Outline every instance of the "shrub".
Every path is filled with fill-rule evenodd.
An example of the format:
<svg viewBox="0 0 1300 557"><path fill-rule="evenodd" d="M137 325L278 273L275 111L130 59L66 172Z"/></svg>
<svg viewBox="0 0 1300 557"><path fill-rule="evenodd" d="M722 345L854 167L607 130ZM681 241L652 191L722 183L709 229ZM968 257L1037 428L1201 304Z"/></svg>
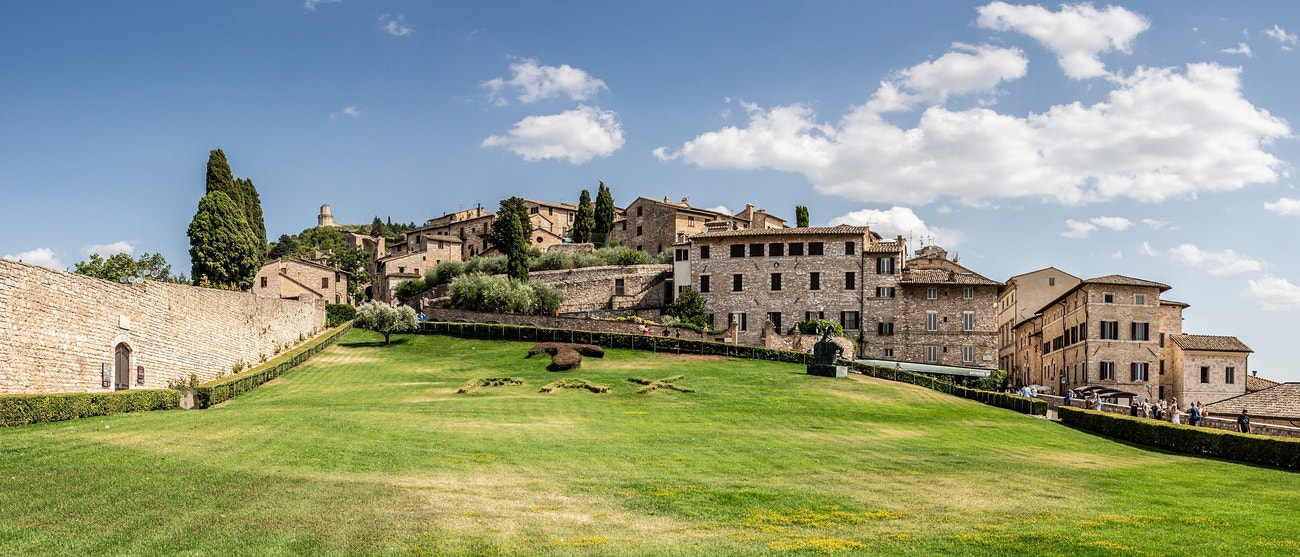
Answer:
<svg viewBox="0 0 1300 557"><path fill-rule="evenodd" d="M552 252L546 252L530 262L530 271L536 271L561 270L574 268L574 256L564 252L554 251Z"/></svg>
<svg viewBox="0 0 1300 557"><path fill-rule="evenodd" d="M1149 446L1186 453L1212 456L1245 462L1295 469L1300 468L1300 439L1262 436L1179 424L1062 406L1057 409L1063 423L1103 435Z"/></svg>
<svg viewBox="0 0 1300 557"><path fill-rule="evenodd" d="M448 261L436 264L433 268L427 271L425 277L425 282L431 287L450 283L455 278L465 274L465 264L458 261Z"/></svg>
<svg viewBox="0 0 1300 557"><path fill-rule="evenodd" d="M330 345L352 327L345 325L328 335L293 350L266 364L243 373L194 386L194 408L199 409L207 408L233 398L281 375ZM196 379L192 376L190 381L191 386Z"/></svg>
<svg viewBox="0 0 1300 557"><path fill-rule="evenodd" d="M547 283L541 282L529 283L534 292L536 308L539 314L548 315L557 314L563 302L563 293L553 286Z"/></svg>
<svg viewBox="0 0 1300 557"><path fill-rule="evenodd" d="M506 255L498 256L479 256L471 257L469 261L465 262L463 270L463 274L481 273L487 275L496 275L506 273L507 261Z"/></svg>
<svg viewBox="0 0 1300 557"><path fill-rule="evenodd" d="M450 305L455 308L489 312L507 312L531 314L552 314L558 311L564 296L552 286L539 282L535 284L522 282L501 276L490 276L477 273L458 277L452 281L449 293Z"/></svg>
<svg viewBox="0 0 1300 557"><path fill-rule="evenodd" d="M406 280L401 283L395 288L394 293L397 299L403 303L431 289L433 285L422 279Z"/></svg>
<svg viewBox="0 0 1300 557"><path fill-rule="evenodd" d="M347 304L330 304L326 306L326 313L327 319L326 326L332 328L352 320L356 318L356 308ZM299 338L301 342L305 338Z"/></svg>
<svg viewBox="0 0 1300 557"><path fill-rule="evenodd" d="M174 409L179 407L181 392L174 390L127 390L114 392L22 395L0 395L0 427L59 421L128 412Z"/></svg>
<svg viewBox="0 0 1300 557"><path fill-rule="evenodd" d="M356 326L383 334L385 339L385 345L390 344L390 338L392 333L415 331L418 327L417 317L413 309L407 306L403 306L396 308L377 301L373 301L362 305L358 310L358 317L356 321Z"/></svg>
<svg viewBox="0 0 1300 557"><path fill-rule="evenodd" d="M786 334L793 334L796 330L804 334L822 334L823 330L830 327L832 336L843 336L844 334L842 326L834 322L822 319L811 319L800 322L790 328Z"/></svg>

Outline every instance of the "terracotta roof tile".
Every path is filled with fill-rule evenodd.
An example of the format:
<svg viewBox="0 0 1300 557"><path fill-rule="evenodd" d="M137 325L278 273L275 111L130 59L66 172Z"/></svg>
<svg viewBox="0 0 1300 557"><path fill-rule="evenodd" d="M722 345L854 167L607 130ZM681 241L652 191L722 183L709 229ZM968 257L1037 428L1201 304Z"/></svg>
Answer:
<svg viewBox="0 0 1300 557"><path fill-rule="evenodd" d="M1163 291L1171 289L1172 287L1162 283L1129 277L1115 274L1093 278L1082 281L1086 284L1105 284L1129 286L1145 286L1156 287Z"/></svg>
<svg viewBox="0 0 1300 557"><path fill-rule="evenodd" d="M1234 397L1207 405L1207 409L1214 414L1227 415L1235 415L1240 413L1243 408L1248 410L1252 416L1293 419L1300 419L1300 383L1283 383L1271 388Z"/></svg>
<svg viewBox="0 0 1300 557"><path fill-rule="evenodd" d="M1247 375L1246 387L1247 393L1259 391L1279 385L1281 383L1274 381L1252 375Z"/></svg>
<svg viewBox="0 0 1300 557"><path fill-rule="evenodd" d="M850 235L864 235L870 232L868 227L858 227L845 225L830 227L781 228L767 229L756 229L734 230L701 233L691 236L692 239L699 239L756 236L765 235L833 235L837 234Z"/></svg>
<svg viewBox="0 0 1300 557"><path fill-rule="evenodd" d="M1185 350L1237 352L1254 352L1250 348L1235 337L1229 336L1195 335L1170 335L1170 339L1181 348Z"/></svg>

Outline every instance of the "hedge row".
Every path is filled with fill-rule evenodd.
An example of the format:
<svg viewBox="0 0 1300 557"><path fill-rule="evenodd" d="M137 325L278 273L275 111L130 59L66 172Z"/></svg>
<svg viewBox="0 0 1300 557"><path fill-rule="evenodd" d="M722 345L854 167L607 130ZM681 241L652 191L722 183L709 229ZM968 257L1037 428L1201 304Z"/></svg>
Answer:
<svg viewBox="0 0 1300 557"><path fill-rule="evenodd" d="M1062 406L1056 409L1063 423L1110 437L1158 448L1198 455L1207 455L1231 460L1292 469L1300 469L1300 439L1245 434L1211 428L1199 427Z"/></svg>
<svg viewBox="0 0 1300 557"><path fill-rule="evenodd" d="M0 395L0 427L59 421L128 412L174 409L179 407L181 393L173 390L125 390L113 392L22 395Z"/></svg>
<svg viewBox="0 0 1300 557"><path fill-rule="evenodd" d="M253 389L283 374L335 342L352 327L352 322L347 322L329 333L250 370L196 386L194 394L194 409L204 409L228 400Z"/></svg>
<svg viewBox="0 0 1300 557"><path fill-rule="evenodd" d="M537 326L454 322L424 322L421 332L482 339L522 340L595 344L610 348L625 348L667 352L723 356L803 364L813 363L813 357L810 353L682 338L640 334L582 331ZM851 368L865 375L917 385L1027 414L1045 415L1048 406L1045 401L958 386L931 376L914 372L852 363Z"/></svg>

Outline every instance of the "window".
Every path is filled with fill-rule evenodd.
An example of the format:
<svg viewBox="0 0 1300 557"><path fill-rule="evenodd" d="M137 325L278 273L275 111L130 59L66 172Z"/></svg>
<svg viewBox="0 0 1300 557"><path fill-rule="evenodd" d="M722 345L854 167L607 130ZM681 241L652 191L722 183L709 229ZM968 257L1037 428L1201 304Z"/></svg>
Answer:
<svg viewBox="0 0 1300 557"><path fill-rule="evenodd" d="M842 311L840 320L842 328L846 330L855 330L859 329L859 312L855 311Z"/></svg>
<svg viewBox="0 0 1300 557"><path fill-rule="evenodd" d="M1105 340L1118 340L1118 321L1103 321L1100 322L1100 339Z"/></svg>
<svg viewBox="0 0 1300 557"><path fill-rule="evenodd" d="M876 268L877 274L893 274L894 260L893 258L879 258L876 262Z"/></svg>
<svg viewBox="0 0 1300 557"><path fill-rule="evenodd" d="M1055 278L1053 277L1049 277L1049 286L1054 286L1055 284Z"/></svg>
<svg viewBox="0 0 1300 557"><path fill-rule="evenodd" d="M891 348L886 348L883 352L883 357L886 358L893 358L894 356L894 350Z"/></svg>
<svg viewBox="0 0 1300 557"><path fill-rule="evenodd" d="M744 257L745 249L745 244L734 244L730 246L730 257L735 258Z"/></svg>
<svg viewBox="0 0 1300 557"><path fill-rule="evenodd" d="M728 326L738 322L738 330L743 331L747 330L747 313L733 313L729 315Z"/></svg>
<svg viewBox="0 0 1300 557"><path fill-rule="evenodd" d="M808 242L808 255L813 256L819 256L824 254L823 242Z"/></svg>
<svg viewBox="0 0 1300 557"><path fill-rule="evenodd" d="M855 242L847 241L845 244L845 255L855 255Z"/></svg>
<svg viewBox="0 0 1300 557"><path fill-rule="evenodd" d="M781 312L768 312L767 317L768 321L772 323L773 329L778 333L776 334L781 334L782 330L781 319Z"/></svg>
<svg viewBox="0 0 1300 557"><path fill-rule="evenodd" d="M788 254L791 256L800 256L804 255L804 243L789 243L788 246Z"/></svg>
<svg viewBox="0 0 1300 557"><path fill-rule="evenodd" d="M688 260L689 256L689 249L675 249L675 261L684 261Z"/></svg>
<svg viewBox="0 0 1300 557"><path fill-rule="evenodd" d="M1147 381L1148 379L1149 363L1145 362L1133 362L1131 365L1131 369L1132 381Z"/></svg>
<svg viewBox="0 0 1300 557"><path fill-rule="evenodd" d="M1209 383L1210 379L1210 366L1200 366L1200 383Z"/></svg>
<svg viewBox="0 0 1300 557"><path fill-rule="evenodd" d="M743 291L743 274L733 274L733 292L738 292Z"/></svg>
<svg viewBox="0 0 1300 557"><path fill-rule="evenodd" d="M638 225L636 229L636 235L639 236L643 235L643 227L639 225ZM539 237L539 241L540 243L540 239Z"/></svg>
<svg viewBox="0 0 1300 557"><path fill-rule="evenodd" d="M961 347L962 361L967 363L974 362L975 358L975 353L974 346L968 345L964 345Z"/></svg>
<svg viewBox="0 0 1300 557"><path fill-rule="evenodd" d="M820 290L820 272L810 272L810 283L809 290Z"/></svg>
<svg viewBox="0 0 1300 557"><path fill-rule="evenodd" d="M1103 293L1103 303L1114 303L1114 293Z"/></svg>
<svg viewBox="0 0 1300 557"><path fill-rule="evenodd" d="M625 219L623 222L622 220L621 229L624 231L628 230L627 229L627 222Z"/></svg>
<svg viewBox="0 0 1300 557"><path fill-rule="evenodd" d="M894 333L894 322L886 323L882 322L878 324L878 336L892 336Z"/></svg>
<svg viewBox="0 0 1300 557"><path fill-rule="evenodd" d="M964 311L962 315L962 330L967 332L974 331L975 327L975 312L971 311Z"/></svg>
<svg viewBox="0 0 1300 557"><path fill-rule="evenodd" d="M876 296L882 298L891 298L895 297L895 291L894 287L877 287L876 292Z"/></svg>
<svg viewBox="0 0 1300 557"><path fill-rule="evenodd" d="M322 277L321 280L321 288L329 288L329 284L330 280L328 277Z"/></svg>
<svg viewBox="0 0 1300 557"><path fill-rule="evenodd" d="M710 246L705 245L700 247L700 259L710 259Z"/></svg>
<svg viewBox="0 0 1300 557"><path fill-rule="evenodd" d="M771 273L771 291L780 291L782 288L782 277L781 273Z"/></svg>
<svg viewBox="0 0 1300 557"><path fill-rule="evenodd" d="M636 214L638 217L642 216L643 212L643 206L638 206L637 209Z"/></svg>
<svg viewBox="0 0 1300 557"><path fill-rule="evenodd" d="M709 313L706 317L706 321L709 328L711 329L715 328L715 314Z"/></svg>
<svg viewBox="0 0 1300 557"><path fill-rule="evenodd" d="M855 272L850 271L845 273L845 290L852 290L856 289L856 276Z"/></svg>
<svg viewBox="0 0 1300 557"><path fill-rule="evenodd" d="M933 332L938 330L938 324L939 322L938 313L934 311L927 311L926 314L925 330Z"/></svg>
<svg viewBox="0 0 1300 557"><path fill-rule="evenodd" d="M1235 384L1235 367L1225 367L1225 384Z"/></svg>
<svg viewBox="0 0 1300 557"><path fill-rule="evenodd" d="M964 287L963 290L962 298L966 300L970 300L974 299L974 287Z"/></svg>
<svg viewBox="0 0 1300 557"><path fill-rule="evenodd" d="M706 293L710 292L710 275L700 275L700 293Z"/></svg>
<svg viewBox="0 0 1300 557"><path fill-rule="evenodd" d="M1132 339L1138 341L1145 341L1149 340L1149 324L1141 322L1134 322L1131 327Z"/></svg>
<svg viewBox="0 0 1300 557"><path fill-rule="evenodd" d="M785 244L781 243L772 243L768 245L768 255L775 257L784 256L785 252Z"/></svg>
<svg viewBox="0 0 1300 557"><path fill-rule="evenodd" d="M805 321L809 321L815 319L824 319L824 312L820 311L812 312L814 311L805 312Z"/></svg>
<svg viewBox="0 0 1300 557"><path fill-rule="evenodd" d="M1145 305L1146 301L1146 296L1143 294L1136 294L1134 297L1134 301L1135 305Z"/></svg>
<svg viewBox="0 0 1300 557"><path fill-rule="evenodd" d="M925 347L926 359L927 362L933 363L938 361L938 346L932 345L928 345Z"/></svg>
<svg viewBox="0 0 1300 557"><path fill-rule="evenodd" d="M762 257L764 254L764 250L765 244L759 243L749 244L749 257Z"/></svg>
<svg viewBox="0 0 1300 557"><path fill-rule="evenodd" d="M1115 362L1111 361L1102 361L1100 364L1099 374L1100 380L1107 381L1113 381L1115 378Z"/></svg>
<svg viewBox="0 0 1300 557"><path fill-rule="evenodd" d="M614 294L617 296L621 296L625 295L625 279L621 278L616 278L614 282Z"/></svg>
<svg viewBox="0 0 1300 557"><path fill-rule="evenodd" d="M926 299L930 300L934 300L938 298L938 289L934 287L929 287L931 288L927 288L926 295Z"/></svg>
<svg viewBox="0 0 1300 557"><path fill-rule="evenodd" d="M260 287L263 288L267 288L268 286L268 277L264 277L266 276L260 278Z"/></svg>

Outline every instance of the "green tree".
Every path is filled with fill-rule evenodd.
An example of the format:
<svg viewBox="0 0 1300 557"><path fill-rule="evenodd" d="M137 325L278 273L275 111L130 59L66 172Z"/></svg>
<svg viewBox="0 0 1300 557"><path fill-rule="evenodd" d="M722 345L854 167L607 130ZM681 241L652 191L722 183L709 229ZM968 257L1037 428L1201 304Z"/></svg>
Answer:
<svg viewBox="0 0 1300 557"><path fill-rule="evenodd" d="M379 237L385 236L386 228L384 222L377 216L375 216L372 222L369 233L370 236Z"/></svg>
<svg viewBox="0 0 1300 557"><path fill-rule="evenodd" d="M604 185L602 180L599 184L594 213L594 227L593 232L602 239L607 238L608 233L613 229L615 216L615 207L611 191Z"/></svg>
<svg viewBox="0 0 1300 557"><path fill-rule="evenodd" d="M371 258L369 254L359 248L343 246L331 251L326 260L327 264L349 275L348 287L350 296L355 300L361 299L364 294L363 285L368 284L374 280L368 270L371 264Z"/></svg>
<svg viewBox="0 0 1300 557"><path fill-rule="evenodd" d="M799 228L805 228L809 227L809 212L807 207L802 205L798 205L795 207L796 221L796 226Z"/></svg>
<svg viewBox="0 0 1300 557"><path fill-rule="evenodd" d="M266 252L267 241L265 225L259 196L252 181L248 179L235 179L222 149L210 150L210 156L207 166L205 195L218 191L227 195L238 209L252 233L262 247L258 254L260 266L262 257Z"/></svg>
<svg viewBox="0 0 1300 557"><path fill-rule="evenodd" d="M243 198L244 215L258 240L260 245L267 246L267 238L263 212L260 202L260 197L251 179L236 179L236 185Z"/></svg>
<svg viewBox="0 0 1300 557"><path fill-rule="evenodd" d="M123 253L112 254L107 259L96 253L91 255L89 260L76 263L75 268L76 273L112 281L120 281L123 277L130 278L146 276L155 281L172 281L171 267L165 260L161 253L152 254L144 253L137 259L133 259L129 254Z"/></svg>
<svg viewBox="0 0 1300 557"><path fill-rule="evenodd" d="M221 191L229 193L232 188L234 181L232 173L224 152L220 149L215 149L210 151L210 157L207 165L205 194L215 191Z"/></svg>
<svg viewBox="0 0 1300 557"><path fill-rule="evenodd" d="M580 195L577 212L571 234L571 238L574 243L587 243L592 241L592 234L595 228L594 212L589 191L585 189L582 189Z"/></svg>
<svg viewBox="0 0 1300 557"><path fill-rule="evenodd" d="M513 197L501 201L497 217L492 224L488 240L507 257L506 275L525 283L528 279L528 256L531 246L532 225L523 198Z"/></svg>
<svg viewBox="0 0 1300 557"><path fill-rule="evenodd" d="M197 211L187 231L191 246L189 252L192 264L192 278L196 284L222 286L233 285L245 290L249 287L259 267L265 244L259 243L237 205L224 192L214 191L200 199Z"/></svg>
<svg viewBox="0 0 1300 557"><path fill-rule="evenodd" d="M292 235L282 234L279 238L277 242L272 243L268 252L268 259L273 260L284 258L292 258L297 257L300 253L300 244L298 238Z"/></svg>
<svg viewBox="0 0 1300 557"><path fill-rule="evenodd" d="M680 292L667 312L681 321L701 327L705 327L707 320L707 309L705 299L691 287L685 287Z"/></svg>
<svg viewBox="0 0 1300 557"><path fill-rule="evenodd" d="M389 345L391 334L412 331L418 327L417 317L413 309L407 306L403 306L396 308L377 301L372 301L358 307L355 325L361 328L378 332L384 335L385 345Z"/></svg>

